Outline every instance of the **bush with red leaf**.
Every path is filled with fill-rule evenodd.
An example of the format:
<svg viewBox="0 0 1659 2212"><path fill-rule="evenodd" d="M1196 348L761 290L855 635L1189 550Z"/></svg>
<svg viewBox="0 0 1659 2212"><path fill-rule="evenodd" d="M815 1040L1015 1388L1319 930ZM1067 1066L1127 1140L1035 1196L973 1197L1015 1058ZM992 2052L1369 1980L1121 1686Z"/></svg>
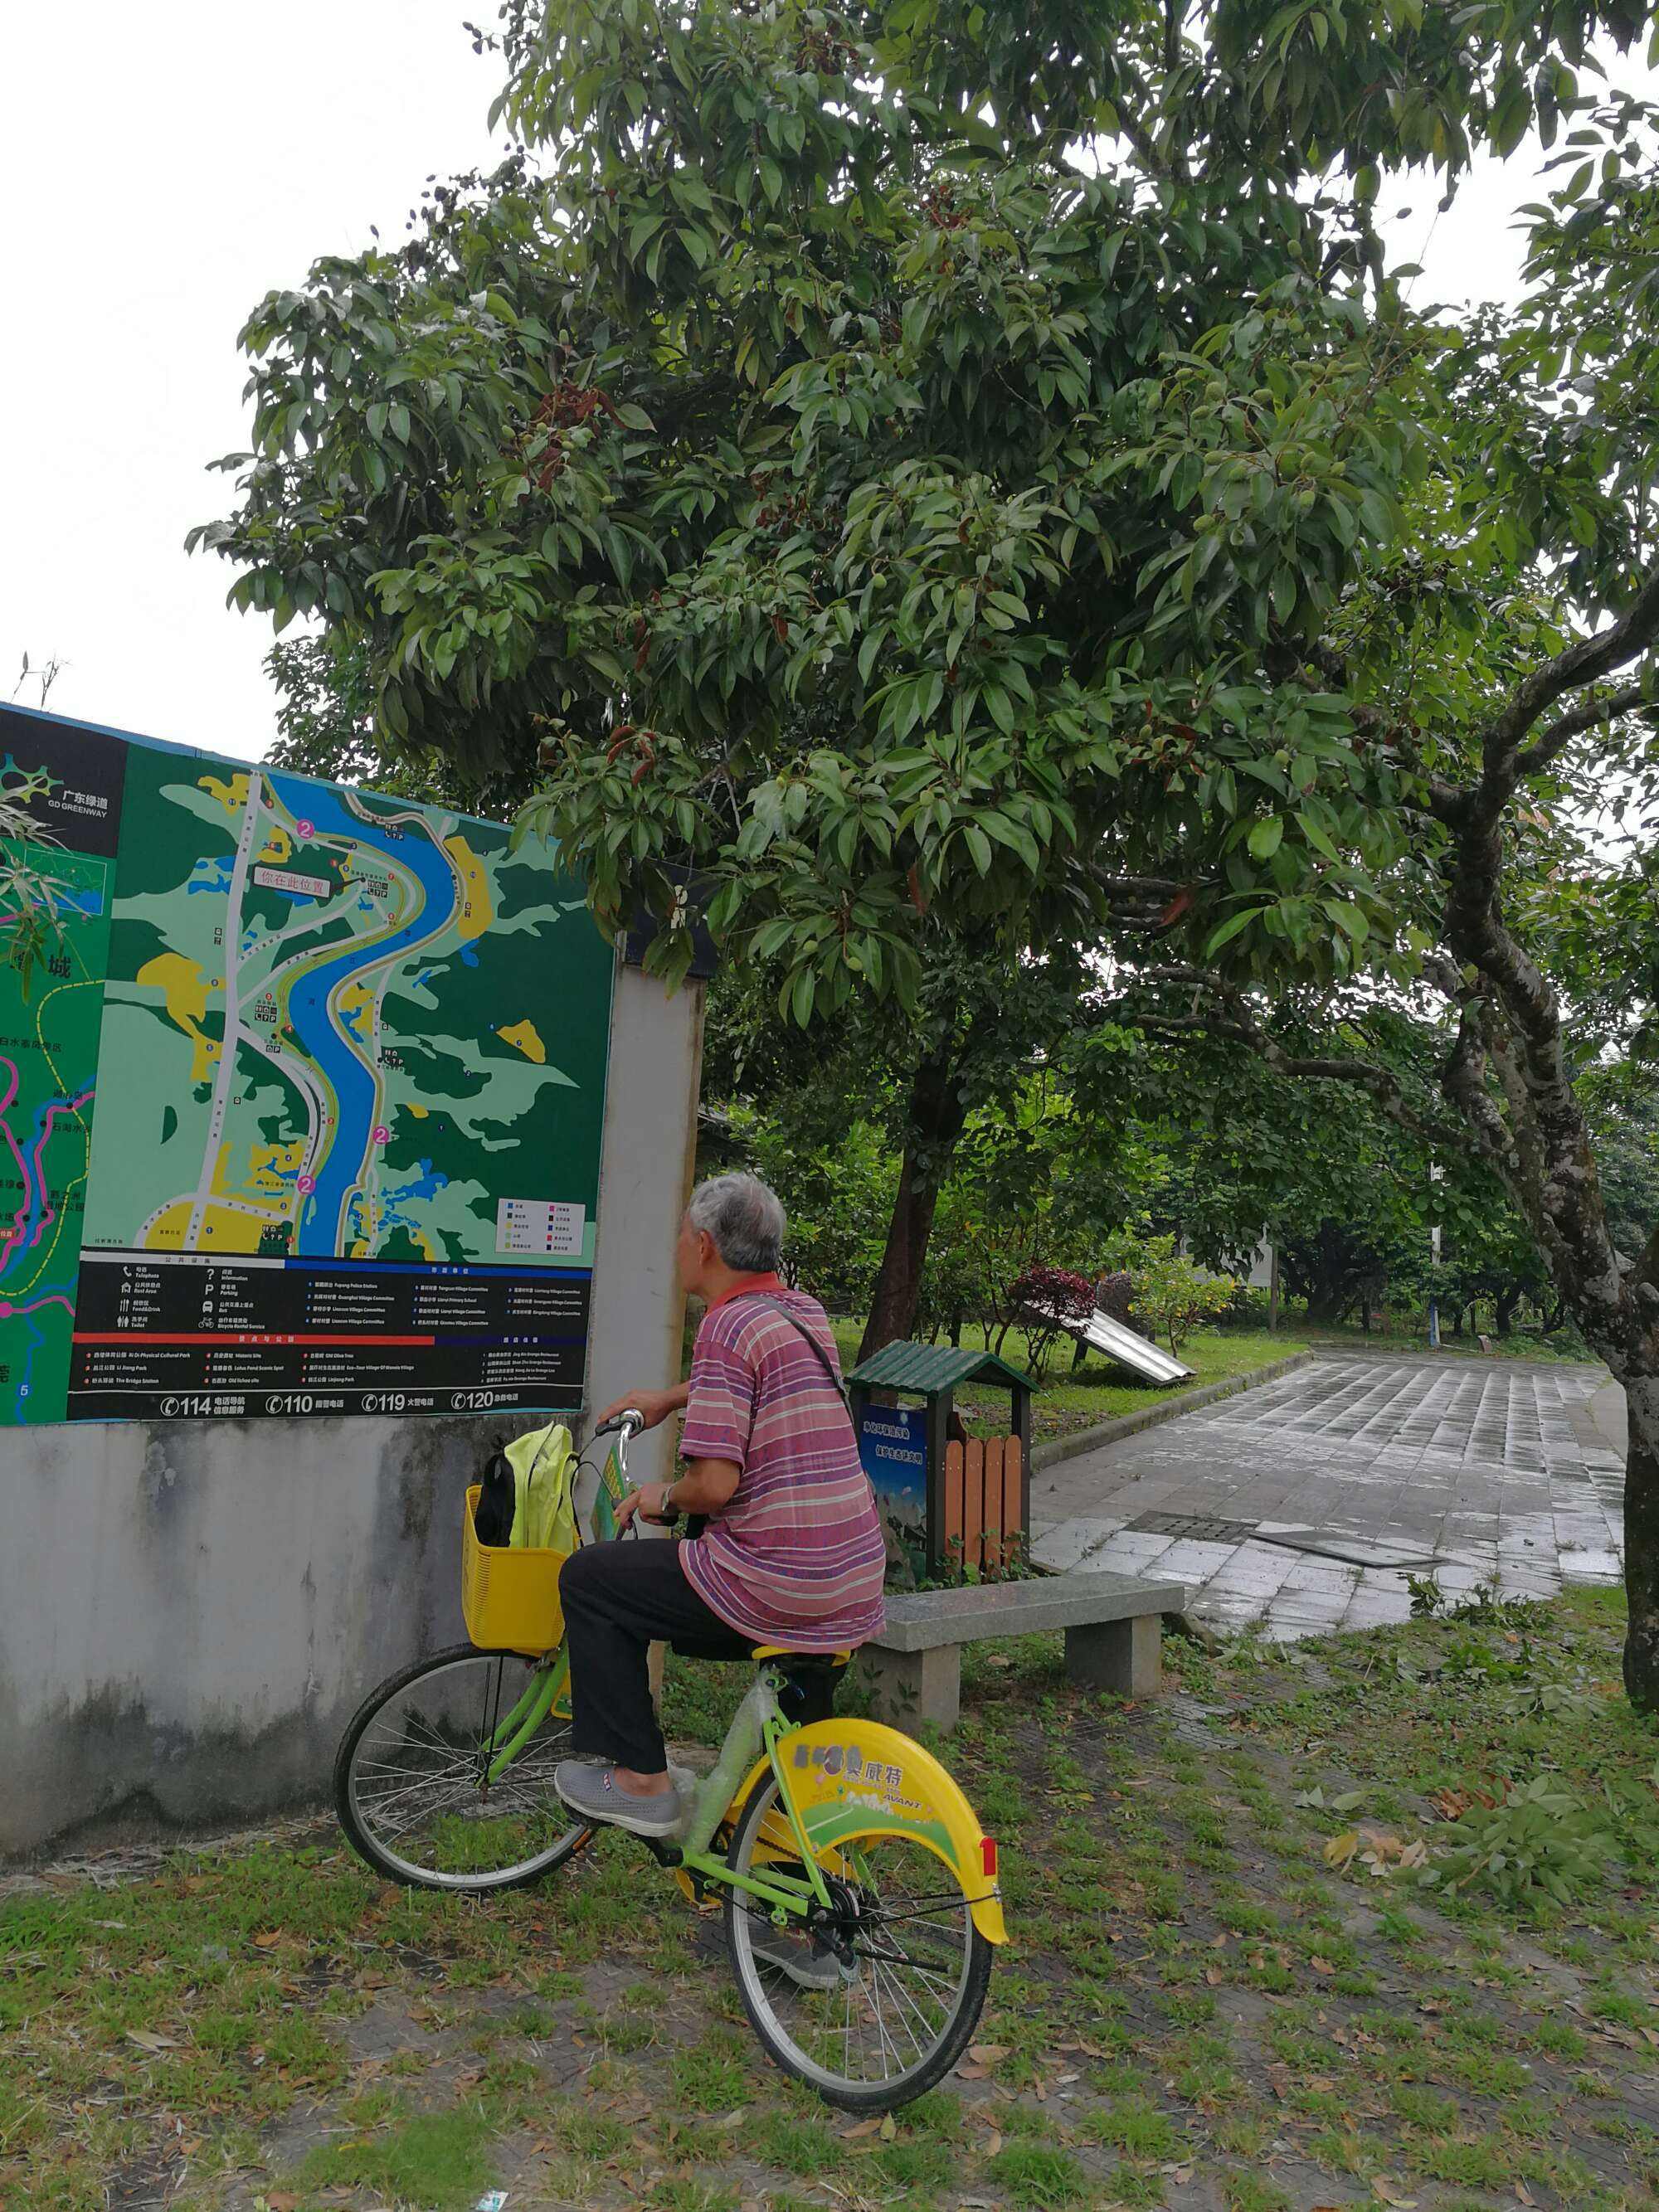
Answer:
<svg viewBox="0 0 1659 2212"><path fill-rule="evenodd" d="M1034 1370L1041 1376L1066 1322L1085 1321L1095 1310L1094 1289L1087 1276L1063 1268L1037 1265L1027 1268L1011 1287L1010 1304L1024 1315L1030 1360Z"/></svg>

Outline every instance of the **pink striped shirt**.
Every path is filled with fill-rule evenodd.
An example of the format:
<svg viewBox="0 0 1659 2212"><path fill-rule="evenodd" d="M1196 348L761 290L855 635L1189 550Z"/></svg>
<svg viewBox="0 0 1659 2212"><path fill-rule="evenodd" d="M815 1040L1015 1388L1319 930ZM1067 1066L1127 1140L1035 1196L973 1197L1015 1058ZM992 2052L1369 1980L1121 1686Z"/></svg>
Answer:
<svg viewBox="0 0 1659 2212"><path fill-rule="evenodd" d="M836 1350L826 1317L817 1301L763 1278L711 1306L696 1335L680 1449L684 1456L733 1462L743 1470L735 1492L700 1536L679 1546L681 1566L692 1587L726 1624L756 1640L810 1652L853 1648L882 1626L884 1538L848 1413L817 1358L776 1306L799 1317L835 1363Z"/></svg>

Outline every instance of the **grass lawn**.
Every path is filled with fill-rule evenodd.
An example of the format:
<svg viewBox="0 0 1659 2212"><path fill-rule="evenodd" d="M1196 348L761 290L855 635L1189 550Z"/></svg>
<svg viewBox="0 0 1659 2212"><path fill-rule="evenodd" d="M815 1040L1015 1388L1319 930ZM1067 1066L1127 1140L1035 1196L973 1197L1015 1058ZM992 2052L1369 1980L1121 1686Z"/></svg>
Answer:
<svg viewBox="0 0 1659 2212"><path fill-rule="evenodd" d="M543 1888L483 1905L391 1891L369 1877L324 1821L301 1839L167 1857L126 1876L19 1880L0 1893L0 2203L51 2212L160 2205L254 2212L466 2212L489 2187L507 2190L508 2212L573 2206L700 2212L903 2206L910 2212L1158 2205L1243 2212L1412 2204L1452 2212L1519 2204L1626 2212L1659 2202L1659 1736L1614 1694L1620 1606L1615 1593L1578 1590L1551 1603L1277 1649L1243 1644L1212 1660L1171 1641L1172 1693L1132 1707L1068 1686L1055 1639L971 1652L963 1722L946 1755L1001 1847L1011 1929L974 2055L886 2135L833 2113L764 2067L743 2024L715 1919L693 1915L634 1844L607 1839ZM1399 1854L1437 1860L1486 1816L1480 1800L1539 1779L1579 1807L1540 1814L1543 1863L1575 1869L1565 1897L1500 1895L1479 1872L1458 1890L1425 1889ZM738 1672L675 1663L670 1691L676 1733L712 1737L741 1684Z"/></svg>

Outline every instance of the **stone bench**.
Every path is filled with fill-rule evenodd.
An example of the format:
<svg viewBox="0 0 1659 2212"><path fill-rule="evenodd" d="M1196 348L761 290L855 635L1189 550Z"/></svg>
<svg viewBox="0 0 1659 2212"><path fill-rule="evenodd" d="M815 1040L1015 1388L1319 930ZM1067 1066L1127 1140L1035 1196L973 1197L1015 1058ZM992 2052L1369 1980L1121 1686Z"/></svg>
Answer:
<svg viewBox="0 0 1659 2212"><path fill-rule="evenodd" d="M860 1649L859 1663L881 1717L897 1725L920 1718L949 1729L959 1716L961 1648L967 1643L1064 1630L1066 1672L1079 1684L1136 1698L1155 1694L1161 1686L1160 1630L1163 1615L1185 1611L1188 1594L1182 1586L1085 1570L1035 1578L889 1596L883 1632Z"/></svg>

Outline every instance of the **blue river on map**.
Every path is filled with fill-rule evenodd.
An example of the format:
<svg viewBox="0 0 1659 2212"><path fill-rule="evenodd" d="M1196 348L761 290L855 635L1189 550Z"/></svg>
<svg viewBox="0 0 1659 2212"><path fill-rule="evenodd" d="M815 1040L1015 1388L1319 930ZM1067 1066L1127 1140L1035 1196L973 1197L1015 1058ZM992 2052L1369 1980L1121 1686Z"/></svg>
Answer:
<svg viewBox="0 0 1659 2212"><path fill-rule="evenodd" d="M376 1086L372 1074L329 1018L327 1000L335 987L364 963L364 947L355 941L313 969L289 992L289 1015L297 1039L332 1087L340 1116L298 1229L295 1252L305 1257L336 1257L341 1212L371 1146ZM390 837L375 817L358 817L329 788L267 772L272 789L294 817L313 822L318 830L379 851L418 878L424 896L418 909L401 930L372 946L376 965L433 933L441 915L453 915L456 901L455 880L449 862L431 837L410 823L401 838Z"/></svg>

